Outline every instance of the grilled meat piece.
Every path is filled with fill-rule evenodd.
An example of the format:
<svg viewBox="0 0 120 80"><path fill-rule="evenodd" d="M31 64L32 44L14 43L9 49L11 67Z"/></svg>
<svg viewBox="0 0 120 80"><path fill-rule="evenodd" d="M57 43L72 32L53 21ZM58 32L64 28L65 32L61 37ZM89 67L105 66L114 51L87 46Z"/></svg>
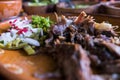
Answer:
<svg viewBox="0 0 120 80"><path fill-rule="evenodd" d="M114 72L120 74L119 68L120 68L119 63L120 65L120 62L116 63L117 62L113 62L117 60L120 58L120 39L114 30L118 26L113 26L110 24L105 22L99 23L95 22L93 17L91 16L85 16L87 15L83 12L82 11L78 17L68 18L62 15L63 16L59 17L57 15L57 23L51 27L49 35L50 35L46 42L45 42L47 47L49 47L47 50L45 47L44 53L46 53L53 58L58 66L63 77L63 79L68 80L110 80L120 80L111 78L111 76ZM103 73L108 76L107 77L103 75L102 77L98 74L103 74ZM109 73L110 75L107 74ZM94 76L97 75L99 76ZM91 61L91 65L90 63Z"/></svg>
<svg viewBox="0 0 120 80"><path fill-rule="evenodd" d="M43 50L45 51L44 53L49 54L47 55L54 57L52 58L56 61L56 65L57 63L59 70L60 68L60 72L62 75L64 80L91 80L92 71L91 70L90 65L90 61L85 50L78 44L59 44L61 45L56 45L55 47L50 49L50 48L46 50ZM41 50L39 50L38 53L42 53L43 49Z"/></svg>
<svg viewBox="0 0 120 80"><path fill-rule="evenodd" d="M115 60L104 62L98 65L98 69L100 70L100 73L104 73L111 74L117 73L120 74L120 60L118 59L119 60Z"/></svg>
<svg viewBox="0 0 120 80"><path fill-rule="evenodd" d="M102 42L104 46L106 46L109 50L116 58L120 58L120 46L116 45L112 43L104 42Z"/></svg>
<svg viewBox="0 0 120 80"><path fill-rule="evenodd" d="M101 39L92 37L93 36L87 35L84 37L84 43L87 43L82 45L86 46L85 47L87 51L88 50L90 54L95 55L102 61L106 61L113 60L115 59L115 55L114 57L109 50L102 44L102 40L103 41L101 37Z"/></svg>

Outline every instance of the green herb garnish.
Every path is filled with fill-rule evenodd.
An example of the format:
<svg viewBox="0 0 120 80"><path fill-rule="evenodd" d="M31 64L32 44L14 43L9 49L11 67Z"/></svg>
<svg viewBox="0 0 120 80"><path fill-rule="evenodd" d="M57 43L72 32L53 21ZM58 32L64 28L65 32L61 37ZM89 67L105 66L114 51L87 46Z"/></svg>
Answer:
<svg viewBox="0 0 120 80"><path fill-rule="evenodd" d="M39 5L39 3L44 4L55 4L59 2L59 0L33 0L31 1L37 5Z"/></svg>
<svg viewBox="0 0 120 80"><path fill-rule="evenodd" d="M41 16L32 16L32 24L34 28L42 28L44 33L47 33L50 27L53 22L49 19L49 17L46 18Z"/></svg>

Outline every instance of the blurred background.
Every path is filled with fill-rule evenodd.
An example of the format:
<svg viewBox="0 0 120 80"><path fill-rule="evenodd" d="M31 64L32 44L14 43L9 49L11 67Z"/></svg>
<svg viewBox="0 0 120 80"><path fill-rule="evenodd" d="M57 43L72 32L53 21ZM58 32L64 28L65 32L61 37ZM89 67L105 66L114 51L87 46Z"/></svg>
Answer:
<svg viewBox="0 0 120 80"><path fill-rule="evenodd" d="M100 13L105 14L116 15L118 14L120 10L115 10L116 12L112 13L114 12L110 13L115 9L111 9L111 6L119 7L119 5L120 1L118 0L0 0L0 21L9 20L7 19L15 18L19 16L28 15L38 15L48 13L52 13L57 12L58 14L77 13L81 13L79 12L84 11L89 14L98 14ZM112 4L115 3L115 5Z"/></svg>

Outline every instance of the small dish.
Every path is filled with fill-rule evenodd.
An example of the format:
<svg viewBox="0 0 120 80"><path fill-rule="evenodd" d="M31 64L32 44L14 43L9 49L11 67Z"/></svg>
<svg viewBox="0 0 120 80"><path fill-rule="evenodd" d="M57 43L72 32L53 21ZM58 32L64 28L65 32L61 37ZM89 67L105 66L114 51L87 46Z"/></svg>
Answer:
<svg viewBox="0 0 120 80"><path fill-rule="evenodd" d="M107 14L111 15L120 16L120 1L116 1L112 2L110 1L103 4L105 6Z"/></svg>
<svg viewBox="0 0 120 80"><path fill-rule="evenodd" d="M29 15L36 14L37 15L42 13L46 13L47 7L48 6L29 6L29 3L31 2L24 2L23 4L23 8L25 12Z"/></svg>
<svg viewBox="0 0 120 80"><path fill-rule="evenodd" d="M55 4L43 4L39 3L41 4L38 3L36 6L34 3L30 2L24 2L23 4L23 8L25 12L29 15L36 15L48 13L55 12Z"/></svg>

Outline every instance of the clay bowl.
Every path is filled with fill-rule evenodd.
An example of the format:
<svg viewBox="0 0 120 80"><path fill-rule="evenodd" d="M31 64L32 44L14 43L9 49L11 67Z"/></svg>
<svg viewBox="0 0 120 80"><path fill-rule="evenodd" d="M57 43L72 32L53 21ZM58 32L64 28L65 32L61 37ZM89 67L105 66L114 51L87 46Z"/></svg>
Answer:
<svg viewBox="0 0 120 80"><path fill-rule="evenodd" d="M23 8L25 12L29 15L34 15L32 14L36 15L43 14L47 13L54 12L55 8L55 5L54 4L48 5L31 5L30 6L31 2L24 2L23 4Z"/></svg>
<svg viewBox="0 0 120 80"><path fill-rule="evenodd" d="M67 3L61 2L63 3L58 3L56 7L57 8L57 12L60 13L80 13L81 11L85 11L87 13L91 13L95 12L97 5L97 3L95 2L91 2L77 1L72 1L72 3L76 6L77 5L81 5L85 7L80 7L76 8L66 7L69 6Z"/></svg>
<svg viewBox="0 0 120 80"><path fill-rule="evenodd" d="M111 15L120 16L120 1L116 1L112 2L107 2L103 4L105 6L107 14Z"/></svg>
<svg viewBox="0 0 120 80"><path fill-rule="evenodd" d="M22 1L20 0L0 0L0 20L7 18L13 17L14 16L18 16L21 10L22 5Z"/></svg>

